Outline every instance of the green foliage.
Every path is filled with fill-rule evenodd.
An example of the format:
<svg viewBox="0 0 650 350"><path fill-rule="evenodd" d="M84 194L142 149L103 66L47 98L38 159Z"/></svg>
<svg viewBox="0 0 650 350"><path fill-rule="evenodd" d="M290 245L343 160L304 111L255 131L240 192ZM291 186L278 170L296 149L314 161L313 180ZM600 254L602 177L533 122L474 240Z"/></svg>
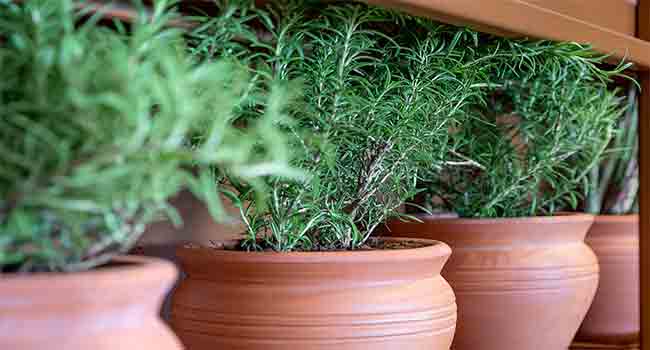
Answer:
<svg viewBox="0 0 650 350"><path fill-rule="evenodd" d="M611 70L601 68L604 58L593 53L589 48L573 43L536 42L489 38L481 45L485 58L476 62L485 66L489 82L485 98L466 109L467 120L451 137L456 146L456 159L450 161L443 171L434 173L428 185L429 199L437 210L453 211L462 217L507 217L549 215L561 208L575 208L584 189L589 170L596 165L615 129L615 122L623 109L614 91L607 90L607 82L627 67L622 65Z"/></svg>
<svg viewBox="0 0 650 350"><path fill-rule="evenodd" d="M248 227L248 237L243 244L246 249L300 250L353 249L362 246L376 227L389 218L399 215L397 208L416 193L422 170L442 167L450 146L448 130L458 126L460 112L470 98L480 99L475 82L481 81L481 70L468 66L479 41L476 33L399 15L364 5L317 4L312 7L299 2L290 2L256 11L248 4L225 2L220 15L205 20L205 24L193 33L194 53L203 58L234 56L246 61L265 86L287 85L289 79L302 81L302 95L291 104L291 113L297 124L290 127L298 154L293 164L313 175L306 183L292 183L270 179L267 183L273 194L268 201L261 202L251 198L247 185L235 182L242 216ZM400 26L409 27L410 31L399 31Z"/></svg>
<svg viewBox="0 0 650 350"><path fill-rule="evenodd" d="M421 191L430 198L431 210L453 211L467 217L507 217L551 214L559 208L575 207L584 188L588 171L595 165L614 129L614 122L621 111L619 100L606 84L627 67L623 65L610 70L602 68L604 57L579 44L503 39L361 5L285 3L262 10L255 9L250 2L222 2L221 14L209 19L192 34L195 54L203 58L237 57L246 62L266 88L298 79L303 83L302 98L295 100L290 109L298 124L289 127L300 155L293 164L309 171L313 177L306 183L296 184L272 180L267 183L274 195L264 204L249 195L248 186L233 182L239 193L236 199L248 228L247 249L306 250L355 248L363 245L376 226L398 214L396 208Z"/></svg>
<svg viewBox="0 0 650 350"><path fill-rule="evenodd" d="M618 120L618 131L612 137L599 165L592 168L589 174L586 199L585 200L585 211L595 214L612 214L619 215L633 213L638 213L638 200L639 178L638 155L639 148L638 139L638 111L637 86L629 84L625 114Z"/></svg>
<svg viewBox="0 0 650 350"><path fill-rule="evenodd" d="M215 217L222 215L216 182L224 175L250 183L265 175L294 175L287 165L288 153L283 144L285 137L276 125L287 121L282 102L286 99L281 90L267 90L268 94L258 93L258 98L264 98L268 107L253 120L247 120L246 127L235 127L233 123L241 119L253 80L246 68L231 60L198 64L189 57L180 32L165 27L173 15L162 1L157 1L151 17L143 15L129 28L116 21L113 29L96 25L96 17L82 23L71 1L33 0L19 5L0 0L0 205L0 271L70 271L86 269L107 262L113 256L130 248L144 230L146 224L164 214L179 223L180 217L168 203L169 198L185 187L204 200Z"/></svg>

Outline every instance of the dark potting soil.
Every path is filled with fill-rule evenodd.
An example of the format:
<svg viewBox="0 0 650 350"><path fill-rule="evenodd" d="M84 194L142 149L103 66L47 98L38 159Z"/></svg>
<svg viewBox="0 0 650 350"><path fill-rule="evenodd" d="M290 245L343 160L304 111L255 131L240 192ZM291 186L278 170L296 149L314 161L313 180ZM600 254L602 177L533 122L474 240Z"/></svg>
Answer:
<svg viewBox="0 0 650 350"><path fill-rule="evenodd" d="M331 252L354 251L394 250L420 248L431 245L422 241L404 239L398 240L386 240L378 238L371 238L364 244L354 249L346 249L331 247L322 247L320 246L310 250L294 250L294 252ZM231 240L227 241L215 241L211 242L210 248L219 250L242 251L247 251L246 248L242 246L241 241ZM202 247L201 245L194 243L189 243L184 246L190 248L198 248ZM269 247L265 247L263 250L267 252L275 251ZM260 240L259 244L264 248L264 243Z"/></svg>
<svg viewBox="0 0 650 350"><path fill-rule="evenodd" d="M398 241L392 240L372 239L366 244L370 244L369 249L374 250L404 249L412 249L425 247L431 245L420 241L412 240L400 240Z"/></svg>

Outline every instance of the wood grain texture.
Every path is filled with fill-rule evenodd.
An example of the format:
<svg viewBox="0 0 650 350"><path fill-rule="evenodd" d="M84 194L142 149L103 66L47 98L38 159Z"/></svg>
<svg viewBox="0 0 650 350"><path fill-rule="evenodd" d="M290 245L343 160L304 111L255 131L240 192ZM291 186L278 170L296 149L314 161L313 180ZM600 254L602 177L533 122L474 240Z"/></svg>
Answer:
<svg viewBox="0 0 650 350"><path fill-rule="evenodd" d="M642 296L650 292L650 238L648 234L650 230L650 72L646 71L640 73L639 77L642 90L639 99L639 168L640 172L639 177L640 183L639 194L640 214L639 212L640 238L640 292ZM650 40L650 0L639 0L637 11L637 36L644 40ZM642 350L650 350L650 303L641 301L641 324L640 341Z"/></svg>
<svg viewBox="0 0 650 350"><path fill-rule="evenodd" d="M563 41L573 41L583 43L591 43L596 50L603 53L610 54L619 59L624 57L642 67L650 67L650 43L622 33L542 7L540 1L536 4L524 1L512 0L367 0L368 3L399 9L416 15L429 17L453 24L465 24L481 31L490 32L498 35L517 36L523 36ZM590 1L589 10L595 13L591 18L608 17L617 17L606 8L595 6Z"/></svg>
<svg viewBox="0 0 650 350"><path fill-rule="evenodd" d="M647 236L650 231L650 73L644 71L640 76L640 82L643 90L640 96L639 105L639 111L640 115L639 122L639 140L640 146L639 150L640 180L639 196L640 212L639 216L640 230L640 254L641 296L646 295L650 289L650 237ZM646 302L641 302L641 341L642 349L646 350L650 349L650 303Z"/></svg>
<svg viewBox="0 0 650 350"><path fill-rule="evenodd" d="M636 9L637 1L633 0L593 0L589 1L581 0L526 0L525 2L538 6L600 26L604 28L630 36L634 36L636 31Z"/></svg>

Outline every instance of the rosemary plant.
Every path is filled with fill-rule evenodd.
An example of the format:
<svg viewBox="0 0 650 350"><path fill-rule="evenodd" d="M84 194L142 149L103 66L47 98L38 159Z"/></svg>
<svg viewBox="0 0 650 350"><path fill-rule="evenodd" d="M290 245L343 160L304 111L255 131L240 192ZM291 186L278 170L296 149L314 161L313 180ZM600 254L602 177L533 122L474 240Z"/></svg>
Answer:
<svg viewBox="0 0 650 350"><path fill-rule="evenodd" d="M82 22L71 1L30 0L19 4L0 0L0 205L0 271L74 271L88 269L109 261L114 255L127 251L137 240L147 223L165 214L178 223L180 219L167 200L185 186L205 202L217 218L221 212L216 181L226 171L231 177L247 181L269 174L290 174L282 134L275 126L285 118L282 91L270 91L266 102L272 107L262 111L244 127L235 127L233 123L243 111L242 104L253 81L243 66L228 60L198 64L190 59L179 32L165 26L174 16L163 1L157 1L150 16L143 14L128 28L116 21L111 29L96 25L97 16Z"/></svg>
<svg viewBox="0 0 650 350"><path fill-rule="evenodd" d="M454 212L463 217L508 217L550 215L560 208L575 208L584 190L589 173L596 165L615 129L617 119L623 110L615 91L608 90L607 84L614 75L619 75L626 66L622 65L611 70L602 67L604 57L596 55L587 47L572 43L535 42L490 38L482 46L486 53L485 58L476 62L488 66L490 87L485 90L486 98L466 109L468 116L465 123L450 136L456 145L455 160L441 172L436 172L426 186L433 209Z"/></svg>
<svg viewBox="0 0 650 350"><path fill-rule="evenodd" d="M588 178L589 183L585 200L585 211L594 214L608 214L619 215L631 213L638 213L638 203L639 173L637 155L638 157L638 112L637 87L632 85L628 92L626 110L623 116L618 122L618 132L613 136L599 165L592 168Z"/></svg>
<svg viewBox="0 0 650 350"><path fill-rule="evenodd" d="M272 178L265 182L273 195L261 202L250 196L247 184L232 182L237 190L234 194L249 234L242 244L245 250L271 249L277 251L308 250L356 249L365 245L374 229L391 217L399 215L397 208L417 192L416 184L421 180L421 169L442 167L452 145L449 132L461 125L462 110L471 98L478 99L482 71L479 65L472 66L478 43L478 34L466 30L437 24L358 4L317 4L311 7L301 3L284 3L262 10L255 10L249 4L224 2L219 15L209 19L192 34L195 54L205 59L233 56L245 60L267 88L285 84L288 79L302 81L301 94L291 102L290 111L297 124L289 127L297 153L294 165L307 171L312 177L304 183L293 183ZM407 27L410 31L399 31L400 26Z"/></svg>

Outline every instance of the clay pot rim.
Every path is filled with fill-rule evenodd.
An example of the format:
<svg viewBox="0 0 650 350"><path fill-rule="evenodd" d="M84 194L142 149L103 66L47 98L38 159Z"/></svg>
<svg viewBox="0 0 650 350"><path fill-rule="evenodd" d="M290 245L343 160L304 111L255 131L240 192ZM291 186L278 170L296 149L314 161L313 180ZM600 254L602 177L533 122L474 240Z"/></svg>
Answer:
<svg viewBox="0 0 650 350"><path fill-rule="evenodd" d="M417 214L412 215L425 223L432 223L441 222L446 224L451 223L461 225L502 225L506 224L511 225L528 225L535 224L568 223L593 222L596 216L586 213L580 213L562 212L552 216L511 217L503 218L466 218L444 217L438 217L428 214ZM410 221L416 223L416 221Z"/></svg>
<svg viewBox="0 0 650 350"><path fill-rule="evenodd" d="M401 237L374 237L389 241L408 241L425 243L430 244L424 247L401 249L339 251L291 252L252 252L218 249L207 247L188 247L182 246L178 247L176 253L180 258L199 255L208 258L222 258L231 261L242 261L258 263L321 263L325 262L340 263L367 263L392 261L396 263L405 261L422 260L429 260L437 258L447 258L451 253L451 249L446 243L431 239L409 238L407 233Z"/></svg>
<svg viewBox="0 0 650 350"><path fill-rule="evenodd" d="M20 274L12 273L8 273L0 274L0 290L6 287L14 285L30 284L42 285L45 290L52 288L56 290L56 286L66 286L77 285L81 287L93 288L93 283L108 282L114 281L114 283L128 285L131 280L156 282L163 278L176 278L178 273L176 268L173 263L159 258L130 255L122 255L115 258L110 262L120 264L115 266L103 266L85 271L75 272L41 272ZM119 279L115 278L119 275Z"/></svg>

